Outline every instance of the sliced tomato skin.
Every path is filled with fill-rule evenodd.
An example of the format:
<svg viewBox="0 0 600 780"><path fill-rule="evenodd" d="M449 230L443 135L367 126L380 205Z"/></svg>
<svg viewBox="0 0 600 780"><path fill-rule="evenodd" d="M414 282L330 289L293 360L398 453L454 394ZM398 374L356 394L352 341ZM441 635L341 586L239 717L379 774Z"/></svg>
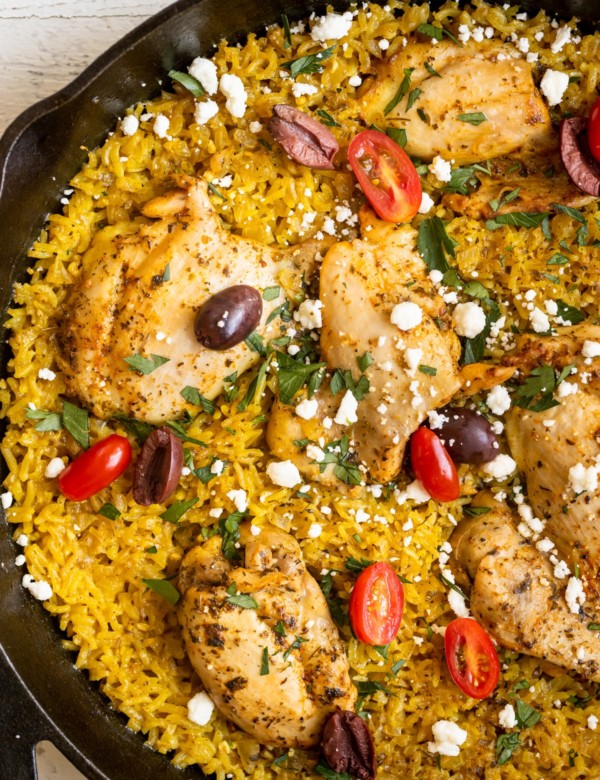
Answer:
<svg viewBox="0 0 600 780"><path fill-rule="evenodd" d="M98 442L75 459L62 471L58 478L58 485L61 492L66 498L75 501L82 501L94 495L117 479L125 470L131 461L132 448L128 439L117 434L112 434Z"/></svg>
<svg viewBox="0 0 600 780"><path fill-rule="evenodd" d="M446 660L451 677L458 687L467 695L476 699L483 699L488 697L497 686L500 674L500 664L496 650L490 637L483 627L476 620L469 618L457 618L447 626L445 634L445 650Z"/></svg>
<svg viewBox="0 0 600 780"><path fill-rule="evenodd" d="M598 97L592 107L588 121L588 142L591 153L596 160L600 163L600 97Z"/></svg>
<svg viewBox="0 0 600 780"><path fill-rule="evenodd" d="M411 437L411 462L416 477L420 480L427 491L435 500L443 502L453 501L460 496L460 484L456 468L449 454L439 438L435 433L422 425Z"/></svg>
<svg viewBox="0 0 600 780"><path fill-rule="evenodd" d="M384 133L376 130L367 130L358 134L351 142L348 149L348 159L362 189L377 215L384 221L400 223L408 222L416 215L422 200L422 191L420 179L415 167L403 149Z"/></svg>
<svg viewBox="0 0 600 780"><path fill-rule="evenodd" d="M389 644L397 635L402 618L404 606L404 590L400 580L392 567L387 562L377 562L364 569L358 577L352 591L349 606L350 623L357 638L363 643L380 646Z"/></svg>

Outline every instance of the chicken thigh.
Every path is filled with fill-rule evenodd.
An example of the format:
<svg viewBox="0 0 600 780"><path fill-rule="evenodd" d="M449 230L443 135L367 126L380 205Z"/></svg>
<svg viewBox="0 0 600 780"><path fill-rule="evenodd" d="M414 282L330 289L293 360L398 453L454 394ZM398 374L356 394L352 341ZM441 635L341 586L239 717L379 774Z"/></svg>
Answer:
<svg viewBox="0 0 600 780"><path fill-rule="evenodd" d="M232 234L223 226L210 201L204 181L178 177L180 189L147 203L143 214L156 220L127 237L101 233L83 258L83 271L65 305L64 320L59 334L60 364L65 374L68 393L76 397L97 416L104 419L118 412L154 422L176 417L187 407L180 391L189 385L211 400L221 393L225 376L242 373L260 359L243 341L230 349L215 352L200 345L193 330L196 311L212 295L234 285L248 285L262 293L266 288L280 287L279 295L263 303L263 313L256 330L265 339L279 335L279 320L267 324L268 315L285 301L283 289L292 295L300 290L302 273L314 259L316 244L278 250ZM142 371L124 361L134 356Z"/></svg>
<svg viewBox="0 0 600 780"><path fill-rule="evenodd" d="M325 721L330 713L338 709L353 710L357 694L349 676L349 667L344 647L318 584L306 570L298 543L288 534L275 529L263 529L258 537L253 536L246 524L240 527L240 542L245 548L245 566L234 566L221 554L221 537L215 536L192 549L184 558L178 582L181 595L179 615L187 651L193 666L211 697L223 714L264 744L286 747L311 748L318 744ZM254 600L242 605L233 592Z"/></svg>

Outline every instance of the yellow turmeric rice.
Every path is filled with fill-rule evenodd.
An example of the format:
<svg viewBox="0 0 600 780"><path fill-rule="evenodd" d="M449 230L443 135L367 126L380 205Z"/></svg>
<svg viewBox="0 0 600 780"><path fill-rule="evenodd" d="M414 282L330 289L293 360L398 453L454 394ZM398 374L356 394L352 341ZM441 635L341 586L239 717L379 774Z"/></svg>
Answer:
<svg viewBox="0 0 600 780"><path fill-rule="evenodd" d="M66 430L38 430L29 410L59 410L64 383L56 362L56 334L66 296L80 273L82 256L100 229L128 235L144 222L140 206L169 187L170 175L182 172L214 183L232 176L231 186L216 186L211 198L223 221L235 232L267 244L291 245L315 236L343 201L358 207L353 177L344 164L329 172L296 165L273 141L265 126L275 104L284 103L326 112L335 122L330 128L343 149L363 127L349 76L369 74L380 57L392 56L421 23L434 23L458 34L458 26L491 28L496 39L526 39L538 57L534 69L537 81L546 67L564 71L572 77L561 107L575 114L588 112L600 85L600 34L581 34L554 54L549 47L555 33L545 12L527 18L514 6L490 6L480 0L467 7L448 1L437 12L422 4L389 0L387 6L360 4L349 32L320 72L303 77L317 88L313 95L293 96L291 79L281 76L282 62L316 51L308 26L292 24L291 48L287 48L283 26L274 25L237 46L222 40L213 56L219 72L239 75L248 93L248 108L240 120L222 110L203 126L194 122L194 96L166 78L162 95L128 110L140 120L140 131L127 137L118 126L100 147L90 151L86 165L68 184L73 191L61 212L52 215L31 250L30 280L16 286L8 323L13 356L0 396L8 427L0 449L10 472L4 484L15 500L7 513L16 537L27 535L26 567L35 580L48 582L54 595L44 603L64 632L63 646L137 732L178 766L196 765L219 778L313 778L317 754L264 748L216 712L205 727L188 720L187 703L202 687L184 652L175 608L141 581L175 576L185 552L217 521L208 512L215 507L234 510L228 491L246 490L253 525L273 524L298 538L309 570L320 580L331 572L332 594L345 612L354 578L344 565L347 558L390 561L405 580L406 606L400 632L385 654L354 639L347 623L339 629L347 645L352 679L376 681L386 688L368 695L363 705L375 742L379 778L570 778L600 778L600 730L587 727L590 716L600 717L599 687L535 659L499 649L502 676L495 694L482 702L466 697L453 683L446 669L441 629L454 617L435 562L478 481L462 466L463 497L454 503L398 504L389 491L361 491L353 497L314 482L308 492L274 487L264 473L268 454L264 433L276 379L270 375L265 396L240 413L236 400L217 399L215 415L199 414L187 432L208 445L185 444L199 467L217 458L227 463L223 473L205 484L192 474L183 477L170 503L197 496L198 500L176 525L160 519L166 506L139 507L131 497L132 468L99 494L79 504L65 499L45 472L52 458L71 459L81 450ZM482 221L455 215L439 203L431 212L446 221L449 235L457 241L456 264L460 273L492 290L510 327L526 320L525 300L514 297L531 288L596 316L600 307L600 263L594 242L600 239L598 201L583 209L590 236L584 247L575 242L576 222L565 212L550 216L552 239L539 227L527 230L506 225L491 233ZM497 764L498 712L518 697L542 715L538 723L521 732L521 744L505 764ZM437 757L427 750L434 722L452 719L469 734L458 756ZM570 249L568 270L558 275L545 264L562 240ZM90 420L92 443L112 432L129 434L118 421ZM442 183L425 172L422 183L437 203ZM168 136L161 138L152 129L159 113L169 118ZM240 380L238 398L243 396L256 371L249 371ZM116 520L98 513L106 503L117 508ZM323 528L319 536L307 533L314 523Z"/></svg>

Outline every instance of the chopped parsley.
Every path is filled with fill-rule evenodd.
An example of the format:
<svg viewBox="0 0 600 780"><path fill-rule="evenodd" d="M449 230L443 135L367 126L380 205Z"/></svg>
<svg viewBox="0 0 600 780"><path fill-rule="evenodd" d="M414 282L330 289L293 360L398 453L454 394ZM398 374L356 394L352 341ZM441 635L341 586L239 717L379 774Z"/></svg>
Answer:
<svg viewBox="0 0 600 780"><path fill-rule="evenodd" d="M236 511L225 518L219 521L219 532L222 538L222 544L221 549L223 554L226 559L231 561L238 557L238 550L236 547L240 535L239 530L239 525L246 515L242 512Z"/></svg>
<svg viewBox="0 0 600 780"><path fill-rule="evenodd" d="M267 351L264 341L261 335L254 330L245 340L246 345L253 351L258 353L261 357L266 357Z"/></svg>
<svg viewBox="0 0 600 780"><path fill-rule="evenodd" d="M106 503L98 510L98 514L99 514L111 520L116 520L122 513L111 503Z"/></svg>
<svg viewBox="0 0 600 780"><path fill-rule="evenodd" d="M149 375L159 367L167 362L171 359L165 357L153 354L148 357L138 354L130 356L123 359L129 366L131 370L135 370L144 375Z"/></svg>
<svg viewBox="0 0 600 780"><path fill-rule="evenodd" d="M227 200L227 197L221 193L219 189L211 182L207 182L208 187L211 192L216 196L223 200Z"/></svg>
<svg viewBox="0 0 600 780"><path fill-rule="evenodd" d="M498 215L492 219L486 221L486 228L491 231L498 229L505 225L509 225L519 227L533 228L539 226L548 215L548 212L511 212L506 214Z"/></svg>
<svg viewBox="0 0 600 780"><path fill-rule="evenodd" d="M425 68L427 71L431 76L441 78L441 76L433 67L429 62L425 62Z"/></svg>
<svg viewBox="0 0 600 780"><path fill-rule="evenodd" d="M437 368L429 366L424 364L420 364L418 368L419 371L424 374L431 376L436 376L437 374Z"/></svg>
<svg viewBox="0 0 600 780"><path fill-rule="evenodd" d="M447 233L443 222L439 217L435 216L424 220L419 227L418 236L418 249L430 271L435 270L445 273L452 269L446 258L446 254L453 258L455 257L455 253L454 249L457 243L454 239L450 238Z"/></svg>
<svg viewBox="0 0 600 780"><path fill-rule="evenodd" d="M88 449L90 444L89 439L89 415L87 411L76 406L64 399L62 413L52 412L45 410L29 409L26 414L27 419L38 420L34 428L39 431L57 431L66 429L83 449Z"/></svg>
<svg viewBox="0 0 600 780"><path fill-rule="evenodd" d="M329 113L322 109L318 109L316 113L320 118L323 124L330 127L342 127Z"/></svg>
<svg viewBox="0 0 600 780"><path fill-rule="evenodd" d="M563 319L565 324L575 325L585 320L586 316L581 310L568 304L559 298L556 302L557 304L557 316Z"/></svg>
<svg viewBox="0 0 600 780"><path fill-rule="evenodd" d="M470 113L466 113L458 115L458 119L463 122L476 126L478 126L484 122L488 121L487 117L484 113L480 112L474 112Z"/></svg>
<svg viewBox="0 0 600 780"><path fill-rule="evenodd" d="M281 290L280 286L272 286L264 289L262 296L265 301L271 301L279 297Z"/></svg>
<svg viewBox="0 0 600 780"><path fill-rule="evenodd" d="M406 109L407 111L411 108L422 93L422 90L418 88L414 88L410 93L408 97Z"/></svg>
<svg viewBox="0 0 600 780"><path fill-rule="evenodd" d="M262 649L260 675L263 676L270 674L269 661L269 652L267 646Z"/></svg>
<svg viewBox="0 0 600 780"><path fill-rule="evenodd" d="M156 593L170 604L174 606L178 603L180 596L179 592L171 582L165 579L142 579L145 585Z"/></svg>
<svg viewBox="0 0 600 780"><path fill-rule="evenodd" d="M323 69L322 65L323 61L332 57L336 47L335 44L319 52L303 56L294 60L289 61L282 63L281 67L290 70L291 77L294 79L301 74L321 73Z"/></svg>
<svg viewBox="0 0 600 780"><path fill-rule="evenodd" d="M160 515L161 518L170 523L177 524L183 515L198 502L198 497L176 502Z"/></svg>
<svg viewBox="0 0 600 780"><path fill-rule="evenodd" d="M170 70L167 75L174 81L180 84L184 87L196 97L198 98L206 95L205 90L197 79L188 73L175 70Z"/></svg>
<svg viewBox="0 0 600 780"><path fill-rule="evenodd" d="M51 412L47 410L35 409L28 409L26 415L27 419L37 420L38 421L35 426L35 430L40 431L58 431L63 429L62 418L60 413L56 412Z"/></svg>
<svg viewBox="0 0 600 780"><path fill-rule="evenodd" d="M275 624L274 628L274 632L280 636L283 637L287 636L287 633L285 628L285 624L280 620Z"/></svg>
<svg viewBox="0 0 600 780"><path fill-rule="evenodd" d="M396 93L390 102L386 106L383 111L384 115L388 115L400 102L408 92L410 88L411 78L414 68L404 68L404 77Z"/></svg>
<svg viewBox="0 0 600 780"><path fill-rule="evenodd" d="M357 357L357 364L361 372L365 372L368 367L373 364L373 358L371 354L367 351L361 356Z"/></svg>
<svg viewBox="0 0 600 780"><path fill-rule="evenodd" d="M554 399L553 394L559 385L570 373L573 366L569 365L559 372L549 365L541 365L533 369L523 384L518 387L513 395L512 402L514 406L537 412L544 411L561 404Z"/></svg>
<svg viewBox="0 0 600 780"><path fill-rule="evenodd" d="M400 128L388 127L385 132L390 138L402 148L406 147L407 141L407 132L405 128Z"/></svg>
<svg viewBox="0 0 600 780"><path fill-rule="evenodd" d="M497 739L495 748L496 760L498 766L502 766L508 762L517 748L521 745L520 738L520 732L503 733Z"/></svg>
<svg viewBox="0 0 600 780"><path fill-rule="evenodd" d="M286 14L282 14L281 18L282 20L283 35L284 43L284 49L289 49L292 45L291 36L291 32L288 18Z"/></svg>
<svg viewBox="0 0 600 780"><path fill-rule="evenodd" d="M345 562L346 569L351 572L358 573L362 572L366 568L372 564L372 561L364 558L358 559L352 557L346 559Z"/></svg>
<svg viewBox="0 0 600 780"><path fill-rule="evenodd" d="M182 397L191 404L199 406L208 414L212 415L215 411L215 404L204 396L195 388L191 386L186 386L181 392Z"/></svg>
<svg viewBox="0 0 600 780"><path fill-rule="evenodd" d="M425 23L418 26L416 31L431 38L435 38L437 41L441 41L445 35L462 48L462 43L451 33L447 30L443 28L432 25L432 24Z"/></svg>
<svg viewBox="0 0 600 780"><path fill-rule="evenodd" d="M520 195L520 187L508 192L504 193L503 192L499 198L491 200L489 203L490 208L495 212L499 211L500 208L516 199Z"/></svg>
<svg viewBox="0 0 600 780"><path fill-rule="evenodd" d="M292 643L284 653L283 656L283 660L286 661L289 657L292 651L299 648L301 644L306 642L309 640L307 639L296 635L294 640Z"/></svg>
<svg viewBox="0 0 600 780"><path fill-rule="evenodd" d="M237 587L235 583L232 583L227 589L228 595L226 599L227 603L237 606L244 609L254 609L258 608L258 604L254 598L247 594L241 594L237 592Z"/></svg>
<svg viewBox="0 0 600 780"><path fill-rule="evenodd" d="M279 396L281 401L286 404L291 404L295 395L313 374L326 366L325 363L304 364L300 362L283 352L277 353L278 375L278 382Z"/></svg>

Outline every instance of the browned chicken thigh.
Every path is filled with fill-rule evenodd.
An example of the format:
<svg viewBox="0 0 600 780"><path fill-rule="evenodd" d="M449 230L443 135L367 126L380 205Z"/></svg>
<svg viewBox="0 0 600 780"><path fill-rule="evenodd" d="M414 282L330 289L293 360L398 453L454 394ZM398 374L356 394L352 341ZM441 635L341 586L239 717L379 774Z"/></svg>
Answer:
<svg viewBox="0 0 600 780"><path fill-rule="evenodd" d="M187 651L193 666L216 705L225 716L263 743L285 747L311 748L318 744L325 721L330 713L338 709L353 710L357 692L349 677L349 666L344 647L318 584L306 570L298 543L287 533L274 529L263 529L255 538L247 524L241 527L240 543L245 547L245 566L233 566L221 553L221 537L215 536L192 549L185 557L179 574L179 589L182 595L179 611ZM233 591L246 597L244 607L231 595ZM263 673L266 659L268 674Z"/></svg>

